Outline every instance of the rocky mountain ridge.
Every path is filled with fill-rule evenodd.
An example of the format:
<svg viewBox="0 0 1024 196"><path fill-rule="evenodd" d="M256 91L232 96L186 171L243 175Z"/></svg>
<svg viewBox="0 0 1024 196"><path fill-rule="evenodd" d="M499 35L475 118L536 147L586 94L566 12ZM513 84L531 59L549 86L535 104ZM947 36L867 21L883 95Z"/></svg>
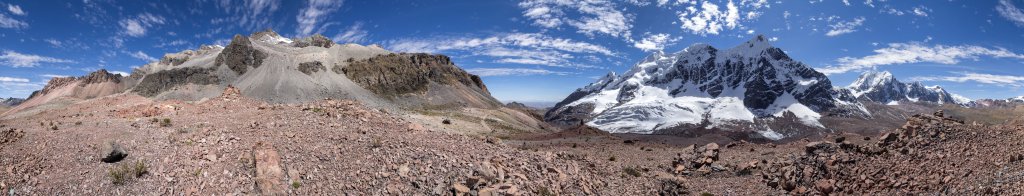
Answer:
<svg viewBox="0 0 1024 196"><path fill-rule="evenodd" d="M721 50L706 44L695 44L678 53L668 54L658 52L651 55L620 76L611 73L591 84L574 92L547 113L544 118L553 124L568 125L584 123L612 133L651 133L661 130L681 127L700 128L713 128L752 123L757 120L782 118L788 115L793 117L795 123L812 129L824 127L817 120L825 113L861 113L863 106L848 96L841 96L825 75L802 63L792 59L780 49L772 46L762 34L733 48ZM757 127L766 135L774 136L771 127Z"/></svg>
<svg viewBox="0 0 1024 196"><path fill-rule="evenodd" d="M926 86L919 82L905 83L898 81L889 71L869 71L864 73L855 81L848 86L854 96L869 101L892 105L896 105L900 102L916 102L920 101L941 104L957 104L964 105L969 104L970 100L961 96L949 93L940 86Z"/></svg>
<svg viewBox="0 0 1024 196"><path fill-rule="evenodd" d="M79 78L54 78L42 89L34 93L29 100L49 94L73 84L88 90L90 85L101 83L117 84L116 88L81 96L81 90L67 90L55 97L93 98L127 91L155 99L170 99L197 101L216 97L228 86L235 86L244 96L275 103L294 103L328 99L351 99L376 107L428 108L468 106L486 108L501 107L500 103L492 97L480 77L468 73L454 64L450 58L443 55L394 53L374 45L338 44L321 35L293 39L285 38L269 29L246 36L236 34L227 46L204 45L197 49L167 54L158 61L149 63L137 69L129 76L121 76L101 70ZM49 102L53 97L33 102L33 106Z"/></svg>
<svg viewBox="0 0 1024 196"><path fill-rule="evenodd" d="M0 98L0 106L5 106L7 107L16 106L24 101L24 99L18 98L10 97L8 98Z"/></svg>

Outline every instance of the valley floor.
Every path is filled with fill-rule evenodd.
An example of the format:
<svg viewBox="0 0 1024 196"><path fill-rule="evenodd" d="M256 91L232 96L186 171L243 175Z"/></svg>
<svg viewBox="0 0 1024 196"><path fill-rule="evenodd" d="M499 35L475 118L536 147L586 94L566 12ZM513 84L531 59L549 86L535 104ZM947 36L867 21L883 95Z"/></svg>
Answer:
<svg viewBox="0 0 1024 196"><path fill-rule="evenodd" d="M18 195L251 195L255 194L334 195L485 195L489 194L532 195L693 195L698 194L735 195L824 194L979 194L1020 195L1024 185L1024 128L1014 125L985 126L964 124L931 115L912 119L905 129L894 131L899 136L847 136L843 141L799 141L786 144L759 144L740 142L707 144L706 139L677 143L659 141L636 136L611 135L583 127L555 133L523 135L503 139L441 130L445 124L425 126L379 110L369 109L350 101L325 100L304 104L269 104L229 94L202 102L155 101L132 95L119 95L89 100L63 109L46 111L30 116L0 121L0 190ZM129 156L115 164L100 161L110 152L112 142L123 148Z"/></svg>

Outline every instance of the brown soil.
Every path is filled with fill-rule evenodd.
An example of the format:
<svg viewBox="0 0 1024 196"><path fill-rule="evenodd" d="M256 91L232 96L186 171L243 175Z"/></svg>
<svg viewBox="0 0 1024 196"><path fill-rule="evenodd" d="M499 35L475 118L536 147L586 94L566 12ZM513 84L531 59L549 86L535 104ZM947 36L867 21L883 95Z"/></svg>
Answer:
<svg viewBox="0 0 1024 196"><path fill-rule="evenodd" d="M34 195L208 195L212 194L379 195L483 195L494 193L517 195L691 195L707 193L717 195L843 194L937 194L970 195L982 194L1019 195L1024 184L1024 128L1015 125L995 126L976 125L942 117L915 116L905 128L883 133L897 133L896 139L882 141L879 136L844 135L846 140L835 142L832 135L824 142L799 141L783 144L760 144L741 141L728 142L711 137L667 140L635 135L611 135L585 127L547 134L532 134L504 139L457 132L461 124L417 124L381 110L367 108L353 101L325 100L302 104L271 104L242 97L231 87L222 96L201 102L155 101L139 96L125 94L94 99L32 115L0 121L0 187L4 193ZM106 163L99 161L110 153L111 142L120 145L129 155L118 163Z"/></svg>

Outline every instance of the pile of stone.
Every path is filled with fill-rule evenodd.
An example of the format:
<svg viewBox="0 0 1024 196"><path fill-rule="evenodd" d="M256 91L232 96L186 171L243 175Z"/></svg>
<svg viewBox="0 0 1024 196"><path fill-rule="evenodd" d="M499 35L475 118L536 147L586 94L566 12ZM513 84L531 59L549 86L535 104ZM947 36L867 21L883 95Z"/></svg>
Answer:
<svg viewBox="0 0 1024 196"><path fill-rule="evenodd" d="M1016 146L1008 146L1004 140L1008 137L1019 137L1021 133L1010 133L974 125L966 125L962 121L946 117L940 110L932 115L915 115L902 127L884 134L876 142L857 145L838 137L835 141L814 142L806 143L803 154L792 154L769 163L761 174L763 182L770 187L797 195L860 194L877 195L910 194L1006 194L1021 193L1021 178L1008 174L1024 172L1024 167L1013 152L1020 149ZM1005 156L985 150L985 146L997 147L1002 145L1014 155Z"/></svg>
<svg viewBox="0 0 1024 196"><path fill-rule="evenodd" d="M22 131L14 128L8 128L4 129L3 127L0 127L0 145L8 143L11 143L16 141L25 135L26 134Z"/></svg>
<svg viewBox="0 0 1024 196"><path fill-rule="evenodd" d="M682 150L683 152L678 154L676 159L673 162L673 173L677 174L686 175L700 174L705 175L714 172L728 171L729 169L719 163L716 163L719 159L720 146L716 143L712 142L700 147L693 145L686 147Z"/></svg>

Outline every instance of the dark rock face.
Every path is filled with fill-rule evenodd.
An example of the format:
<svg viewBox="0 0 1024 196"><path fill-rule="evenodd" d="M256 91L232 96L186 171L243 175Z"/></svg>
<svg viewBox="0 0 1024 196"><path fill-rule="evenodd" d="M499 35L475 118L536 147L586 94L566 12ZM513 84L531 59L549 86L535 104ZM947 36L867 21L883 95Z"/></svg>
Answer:
<svg viewBox="0 0 1024 196"><path fill-rule="evenodd" d="M231 42L218 56L215 62L218 66L223 64L227 66L238 74L244 74L250 66L257 68L261 65L264 59L267 58L267 54L254 48L251 41L247 37L240 35L235 35Z"/></svg>
<svg viewBox="0 0 1024 196"><path fill-rule="evenodd" d="M318 34L314 34L313 36L295 41L293 44L294 47L305 47L314 46L318 47L329 48L336 44L333 41L326 37L322 35Z"/></svg>
<svg viewBox="0 0 1024 196"><path fill-rule="evenodd" d="M301 73L302 72L307 75L311 75L315 72L324 71L326 71L326 67L319 61L313 61L311 62L304 62L299 64L298 69Z"/></svg>
<svg viewBox="0 0 1024 196"><path fill-rule="evenodd" d="M189 84L196 84L200 85L217 84L219 81L218 77L212 73L216 69L210 68L184 67L186 68L181 68L161 71L147 75L138 83L132 91L137 93L143 96L150 97L157 95L160 93L178 86Z"/></svg>
<svg viewBox="0 0 1024 196"><path fill-rule="evenodd" d="M165 56L161 58L160 63L162 64L166 64L174 66L176 66L180 65L189 60L190 57L188 56L174 57L169 56Z"/></svg>
<svg viewBox="0 0 1024 196"><path fill-rule="evenodd" d="M518 102L510 102L505 104L505 107L514 108L531 108L526 105L522 103Z"/></svg>
<svg viewBox="0 0 1024 196"><path fill-rule="evenodd" d="M79 85L84 86L90 84L108 82L120 83L123 78L124 77L118 74L114 74L107 72L104 68L99 70L91 73L85 76L77 78L82 81Z"/></svg>
<svg viewBox="0 0 1024 196"><path fill-rule="evenodd" d="M713 97L719 97L724 89L734 89L740 87L747 89L743 94L744 106L753 109L763 109L775 102L778 97L786 93L790 93L801 103L817 111L825 111L835 107L831 94L831 83L825 75L799 62L793 61L778 48L768 48L762 51L760 55L751 57L745 56L738 58L723 55L715 48L708 46L692 52L694 56L704 55L698 53L707 53L708 58L685 58L676 62L672 69L664 77L649 81L646 85L658 85L680 80L684 83L701 84L697 87L701 92L706 92ZM804 90L798 90L798 78L814 80L813 84L806 86ZM674 96L684 93L687 89L680 88L670 90ZM722 62L720 58L727 58ZM699 60L695 62L690 60Z"/></svg>
<svg viewBox="0 0 1024 196"><path fill-rule="evenodd" d="M340 69L346 76L364 88L381 95L399 95L426 91L429 83L432 82L447 85L462 85L473 88L489 95L485 86L478 76L470 74L455 66L447 56L418 53L414 54L397 54L391 53L353 62L348 66Z"/></svg>

